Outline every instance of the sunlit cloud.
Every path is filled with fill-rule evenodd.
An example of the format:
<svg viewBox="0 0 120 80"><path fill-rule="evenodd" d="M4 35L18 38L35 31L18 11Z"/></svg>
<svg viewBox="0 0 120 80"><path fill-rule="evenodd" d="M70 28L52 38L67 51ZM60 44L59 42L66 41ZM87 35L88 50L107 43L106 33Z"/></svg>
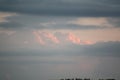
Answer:
<svg viewBox="0 0 120 80"><path fill-rule="evenodd" d="M43 23L40 23L40 25L46 27L51 25L55 25L57 23L53 22L47 22Z"/></svg>
<svg viewBox="0 0 120 80"><path fill-rule="evenodd" d="M79 44L81 43L81 41L79 37L77 37L71 33L68 33L68 40L72 42L72 43Z"/></svg>
<svg viewBox="0 0 120 80"><path fill-rule="evenodd" d="M60 42L57 37L56 38L53 34L46 32L44 32L43 35L51 40L55 43L60 43Z"/></svg>
<svg viewBox="0 0 120 80"><path fill-rule="evenodd" d="M67 37L67 41L68 40L73 43L76 44L84 44L88 45L93 44L93 42L89 40L82 40L78 37L72 33L68 33Z"/></svg>
<svg viewBox="0 0 120 80"><path fill-rule="evenodd" d="M45 43L42 39L37 31L33 31L33 33L35 36L37 40L41 45L45 45Z"/></svg>
<svg viewBox="0 0 120 80"><path fill-rule="evenodd" d="M3 22L10 22L5 18L12 16L16 16L18 14L14 13L10 13L4 12L0 12L0 23Z"/></svg>
<svg viewBox="0 0 120 80"><path fill-rule="evenodd" d="M68 21L68 24L74 24L86 26L92 26L105 27L111 27L113 26L109 23L108 18L104 18L100 17L102 18L96 18L88 17L84 18L86 17L82 18L77 18L77 19L72 21Z"/></svg>
<svg viewBox="0 0 120 80"><path fill-rule="evenodd" d="M58 33L62 36L58 36L56 35L55 37L54 33L47 31L33 31L34 35L36 36L38 41L39 41L40 44L46 44L44 43L49 44L49 41L51 41L55 44L59 44L60 42L61 45L65 44L74 43L72 44L83 45L88 45L95 44L91 41L89 40L85 40L79 39L81 38L77 36L71 32L62 33L60 32Z"/></svg>
<svg viewBox="0 0 120 80"><path fill-rule="evenodd" d="M87 40L82 42L84 43L82 44L88 44L86 45L94 44L94 42Z"/></svg>

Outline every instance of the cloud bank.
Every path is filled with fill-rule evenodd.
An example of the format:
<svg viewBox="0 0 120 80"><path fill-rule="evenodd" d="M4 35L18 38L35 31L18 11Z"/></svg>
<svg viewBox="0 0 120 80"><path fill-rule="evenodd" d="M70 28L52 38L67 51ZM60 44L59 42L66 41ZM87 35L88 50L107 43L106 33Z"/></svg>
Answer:
<svg viewBox="0 0 120 80"><path fill-rule="evenodd" d="M120 1L118 0L113 0L115 1L109 0L73 0L75 1L69 0L50 0L52 1L48 0L20 0L22 1L16 0L10 0L12 1L6 0L0 0L0 11L11 12L21 13L28 14L33 14L49 16L111 16L115 17L116 16L120 16L120 10L118 10L120 7Z"/></svg>
<svg viewBox="0 0 120 80"><path fill-rule="evenodd" d="M0 57L1 56L48 56L59 55L74 56L99 56L106 57L104 56L115 57L120 57L120 48L119 50L120 46L120 42L115 42L109 41L111 42L99 42L94 44L88 45L87 44L85 45L68 44L64 45L55 45L51 47L52 46L30 46L35 48L27 48L26 46L26 49L22 48L22 46L20 47L21 46L16 47L16 46L12 48L12 51L1 51ZM15 49L18 51L13 50Z"/></svg>

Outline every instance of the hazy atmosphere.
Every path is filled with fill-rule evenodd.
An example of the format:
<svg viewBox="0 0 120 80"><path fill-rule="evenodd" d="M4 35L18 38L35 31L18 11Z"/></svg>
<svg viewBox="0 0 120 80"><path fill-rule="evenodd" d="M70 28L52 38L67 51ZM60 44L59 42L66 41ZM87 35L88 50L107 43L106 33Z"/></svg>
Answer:
<svg viewBox="0 0 120 80"><path fill-rule="evenodd" d="M97 79L100 78L115 78L116 80L120 80L120 0L0 0L0 80L50 80L64 78L75 78L77 77L86 78L84 77Z"/></svg>

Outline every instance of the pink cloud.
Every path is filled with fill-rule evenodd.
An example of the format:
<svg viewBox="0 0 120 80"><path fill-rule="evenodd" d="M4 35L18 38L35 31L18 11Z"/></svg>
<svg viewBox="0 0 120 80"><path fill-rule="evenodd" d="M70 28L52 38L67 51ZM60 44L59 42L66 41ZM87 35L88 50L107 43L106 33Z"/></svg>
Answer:
<svg viewBox="0 0 120 80"><path fill-rule="evenodd" d="M83 44L89 44L87 45L93 44L93 42L88 40L87 41L83 41Z"/></svg>
<svg viewBox="0 0 120 80"><path fill-rule="evenodd" d="M73 43L78 44L82 43L81 42L80 38L76 36L72 33L68 33L68 38L67 39Z"/></svg>
<svg viewBox="0 0 120 80"><path fill-rule="evenodd" d="M62 38L62 40L57 38L55 35L49 32L45 31L39 32L40 31L36 32L38 31L33 31L33 33L36 37L37 41L42 45L46 44L47 43L47 39L51 40L53 43L58 44L61 42L62 42L63 44L67 42L63 42L66 41L66 38L68 42L69 41L71 43L81 45L79 44L85 45L89 45L93 44L93 42L89 40L82 40L78 37L72 33L71 32L64 34L60 33L63 34L61 35L66 37ZM66 36L66 34L67 34L67 35ZM44 41L43 42L43 40L44 40Z"/></svg>
<svg viewBox="0 0 120 80"><path fill-rule="evenodd" d="M36 37L37 41L42 45L45 45L45 43L37 32L38 31L33 31L33 33Z"/></svg>
<svg viewBox="0 0 120 80"><path fill-rule="evenodd" d="M57 43L61 43L60 42L57 37L50 33L46 32L45 31L43 35L53 41L53 42L59 44Z"/></svg>
<svg viewBox="0 0 120 80"><path fill-rule="evenodd" d="M84 44L88 45L93 44L93 42L89 40L82 40L78 37L72 33L68 33L67 37L67 41L68 40L73 43L76 44Z"/></svg>

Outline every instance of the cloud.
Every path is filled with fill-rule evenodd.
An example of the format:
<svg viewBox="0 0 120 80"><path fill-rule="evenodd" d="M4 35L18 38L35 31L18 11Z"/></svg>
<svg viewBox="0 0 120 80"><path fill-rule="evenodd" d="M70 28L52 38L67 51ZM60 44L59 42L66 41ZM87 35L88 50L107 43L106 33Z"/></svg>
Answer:
<svg viewBox="0 0 120 80"><path fill-rule="evenodd" d="M24 41L23 43L25 44L29 44L29 41Z"/></svg>
<svg viewBox="0 0 120 80"><path fill-rule="evenodd" d="M119 28L120 26L120 18L109 18L108 20L109 24L117 28Z"/></svg>
<svg viewBox="0 0 120 80"><path fill-rule="evenodd" d="M56 44L60 43L59 39L53 34L48 32L42 31L33 31L33 34L37 37L37 41L38 40L40 44L44 45L45 44L49 44L49 41L51 41Z"/></svg>
<svg viewBox="0 0 120 80"><path fill-rule="evenodd" d="M67 40L68 40L73 43L76 44L80 45L80 44L84 45L88 45L95 44L93 42L88 40L84 40L84 41L80 39L80 38L76 36L72 33L68 33Z"/></svg>
<svg viewBox="0 0 120 80"><path fill-rule="evenodd" d="M112 1L114 0L101 0L100 2L104 3L105 4L111 4L113 6L118 6L120 3L120 1L116 0Z"/></svg>
<svg viewBox="0 0 120 80"><path fill-rule="evenodd" d="M78 18L78 19L73 21L69 21L68 24L74 24L82 26L92 26L105 27L112 27L112 25L108 22L108 18L104 18L100 17L102 18L89 17L86 17L82 18Z"/></svg>
<svg viewBox="0 0 120 80"><path fill-rule="evenodd" d="M12 1L6 0L0 0L0 11L13 12L29 14L41 15L50 16L48 15L57 16L120 16L120 9L119 11L120 5L119 7L120 1L116 0L112 1L110 0L106 0L104 1L105 0L100 1L102 0L95 0L97 1L91 0L73 0L75 1L67 0L51 0L53 1L45 0L20 0L22 1L16 0L10 0Z"/></svg>
<svg viewBox="0 0 120 80"><path fill-rule="evenodd" d="M16 33L16 31L10 30L5 30L1 29L0 32L0 34L4 34L11 35Z"/></svg>
<svg viewBox="0 0 120 80"><path fill-rule="evenodd" d="M87 45L79 46L75 46L73 45L72 49L74 46L75 51L74 49L73 52L74 54L71 55L82 55L97 56L109 56L116 57L120 57L120 53L119 55L120 49L119 51L120 46L120 42L115 41L117 42L113 41L114 42L111 41L107 42L98 42L92 45Z"/></svg>
<svg viewBox="0 0 120 80"><path fill-rule="evenodd" d="M68 30L79 30L77 29L82 30L88 30L95 29L99 29L112 28L110 26L108 27L109 26L99 25L101 26L95 25L82 25L73 23L69 23L65 22L67 23L58 23L44 26L42 25L36 27L37 29L41 29L41 30L45 29L54 30L65 30L63 29ZM49 22L49 24L50 24L50 23Z"/></svg>
<svg viewBox="0 0 120 80"><path fill-rule="evenodd" d="M78 37L76 36L72 33L68 33L67 37L67 41L68 40L73 43L76 44L81 45L79 44L86 45L94 44L92 41L88 40L82 40Z"/></svg>
<svg viewBox="0 0 120 80"><path fill-rule="evenodd" d="M41 45L42 46L38 45L40 46L36 45L31 45L30 48L28 47L21 46L21 48L18 44L18 46L7 45L8 49L7 50L6 46L4 51L3 49L0 53L1 53L0 56L15 56L13 55L20 56L46 56L59 55L74 56L83 56L81 55L88 56L99 56L106 57L104 56L115 57L120 57L120 42L114 41L111 41L107 42L97 42L93 44L88 45L89 41L88 43L84 43L84 45L78 45L71 43L67 44L67 43L60 42L62 43L59 45L53 45L52 47L50 46L44 46L44 47ZM10 46L11 48L11 50L9 50ZM46 41L45 43L47 43ZM40 44L42 44L41 42ZM2 49L2 45L1 48Z"/></svg>
<svg viewBox="0 0 120 80"><path fill-rule="evenodd" d="M10 21L12 22L4 22L0 23L0 27L6 29L19 29L23 28L23 24L20 23L15 21Z"/></svg>
<svg viewBox="0 0 120 80"><path fill-rule="evenodd" d="M69 43L71 43L80 45L83 44L81 45L86 45L95 44L91 41L87 40L82 40L78 37L72 33L71 32L67 33L68 32L64 33L59 32L59 33L61 36L62 37L58 36L57 37L53 34L55 33L51 33L47 31L34 31L32 32L36 35L34 36L37 36L37 39L39 39L40 44L44 44L45 43L49 45L50 45L48 40L47 39L51 40L53 43L60 45L61 44L61 45L65 44L65 45ZM60 44L58 44L59 42ZM44 41L43 42L43 40L44 40ZM69 42L68 43L68 41L69 41Z"/></svg>
<svg viewBox="0 0 120 80"><path fill-rule="evenodd" d="M43 32L43 35L53 41L53 42L59 44L57 43L61 43L60 42L57 37L56 37L52 34L47 32Z"/></svg>
<svg viewBox="0 0 120 80"><path fill-rule="evenodd" d="M1 28L12 29L39 29L44 30L42 29L55 30L65 30L63 29L70 30L84 30L99 29L114 28L119 28L119 17L117 18L113 17L115 18L109 17L58 17L50 16L52 17L48 16L50 17L46 16L38 16L28 15L30 16L26 15L21 15L17 16L8 17L5 19L9 22L1 22L0 25Z"/></svg>
<svg viewBox="0 0 120 80"><path fill-rule="evenodd" d="M12 16L16 16L18 14L13 13L1 12L0 13L0 23L5 22L9 22L9 20L5 19Z"/></svg>
<svg viewBox="0 0 120 80"><path fill-rule="evenodd" d="M119 18L105 17L96 17L98 18L94 17L78 17L80 18L75 18L69 19L65 21L63 20L65 19L63 19L59 21L59 19L55 21L54 22L54 19L52 23L51 20L50 20L46 22L40 23L40 25L36 28L43 29L54 29L52 30L57 29L62 29L60 30L64 29L68 30L66 29L73 30L79 30L77 29L84 30L99 29L113 28L117 28L115 27L119 26L119 20L120 22Z"/></svg>
<svg viewBox="0 0 120 80"><path fill-rule="evenodd" d="M2 57L0 57L0 64L4 63L3 64L9 63L16 64L43 64L47 63L48 64L69 64L74 62L68 58L60 59L65 56L59 56L61 57L55 56L15 56L17 57L12 56L4 57L6 56Z"/></svg>
<svg viewBox="0 0 120 80"><path fill-rule="evenodd" d="M55 25L57 23L53 22L49 22L45 23L40 23L40 25L46 27L51 25Z"/></svg>
<svg viewBox="0 0 120 80"><path fill-rule="evenodd" d="M42 39L37 31L33 31L33 33L35 36L37 40L40 44L41 45L45 45L45 43Z"/></svg>
<svg viewBox="0 0 120 80"><path fill-rule="evenodd" d="M81 44L81 42L80 38L77 37L71 33L68 33L68 40L72 42L73 43L77 44Z"/></svg>
<svg viewBox="0 0 120 80"><path fill-rule="evenodd" d="M89 45L94 44L94 42L87 40L82 42L84 43L82 44L85 44Z"/></svg>
<svg viewBox="0 0 120 80"><path fill-rule="evenodd" d="M5 74L6 80L11 80L11 75L10 74L6 74L6 76Z"/></svg>
<svg viewBox="0 0 120 80"><path fill-rule="evenodd" d="M4 28L8 29L12 29L16 28L14 29L22 27L24 25L22 23L18 22L16 21L18 20L12 19L11 18L18 16L18 14L9 12L0 12L0 28L2 28L6 29Z"/></svg>

